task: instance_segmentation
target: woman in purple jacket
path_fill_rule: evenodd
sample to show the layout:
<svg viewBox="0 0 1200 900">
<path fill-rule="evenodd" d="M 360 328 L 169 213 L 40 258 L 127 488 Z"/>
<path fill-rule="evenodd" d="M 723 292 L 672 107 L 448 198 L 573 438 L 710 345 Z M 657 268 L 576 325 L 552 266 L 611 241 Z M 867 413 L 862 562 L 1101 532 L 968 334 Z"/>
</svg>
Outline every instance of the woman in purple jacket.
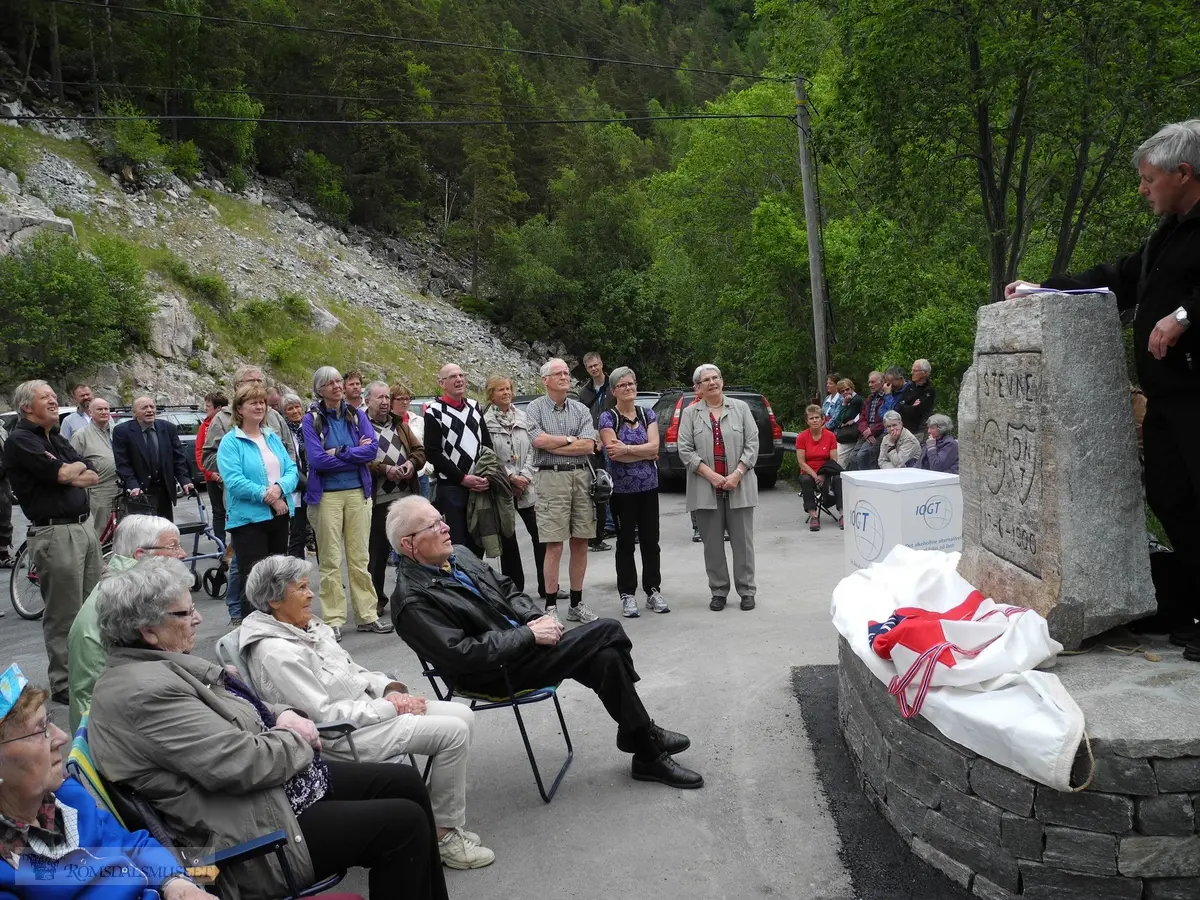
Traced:
<svg viewBox="0 0 1200 900">
<path fill-rule="evenodd" d="M 949 416 L 942 414 L 932 414 L 926 424 L 928 436 L 923 446 L 919 463 L 920 468 L 935 471 L 955 474 L 959 473 L 959 452 L 958 443 L 952 435 L 953 423 Z"/>
<path fill-rule="evenodd" d="M 321 617 L 332 629 L 339 642 L 348 617 L 342 579 L 343 547 L 349 576 L 350 596 L 359 631 L 388 633 L 394 630 L 391 624 L 381 619 L 376 611 L 376 596 L 368 566 L 368 549 L 371 518 L 372 479 L 367 465 L 375 459 L 378 447 L 376 434 L 364 409 L 356 409 L 346 402 L 342 373 L 330 366 L 323 366 L 313 374 L 313 393 L 318 399 L 304 416 L 302 429 L 309 469 L 305 499 L 316 536 L 320 570 Z"/>
</svg>

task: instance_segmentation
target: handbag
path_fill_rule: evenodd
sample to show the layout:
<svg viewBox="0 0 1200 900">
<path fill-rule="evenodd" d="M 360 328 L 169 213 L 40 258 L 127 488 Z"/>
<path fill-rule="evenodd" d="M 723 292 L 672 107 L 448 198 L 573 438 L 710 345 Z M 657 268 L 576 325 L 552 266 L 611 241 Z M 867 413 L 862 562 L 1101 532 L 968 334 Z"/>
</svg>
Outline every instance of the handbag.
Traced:
<svg viewBox="0 0 1200 900">
<path fill-rule="evenodd" d="M 586 463 L 592 475 L 592 482 L 589 489 L 589 495 L 596 505 L 608 503 L 613 491 L 613 483 L 610 475 L 604 468 L 596 469 L 591 460 L 587 458 Z"/>
<path fill-rule="evenodd" d="M 856 443 L 859 437 L 859 431 L 856 423 L 849 423 L 838 427 L 835 432 L 838 444 L 847 444 Z"/>
</svg>

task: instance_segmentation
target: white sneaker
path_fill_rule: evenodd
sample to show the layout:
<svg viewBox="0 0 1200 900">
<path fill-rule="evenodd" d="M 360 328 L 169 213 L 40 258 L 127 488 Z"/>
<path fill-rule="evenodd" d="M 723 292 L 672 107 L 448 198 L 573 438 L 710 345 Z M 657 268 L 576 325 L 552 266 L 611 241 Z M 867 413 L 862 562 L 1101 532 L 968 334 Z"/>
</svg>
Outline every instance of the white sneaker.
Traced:
<svg viewBox="0 0 1200 900">
<path fill-rule="evenodd" d="M 567 620 L 583 623 L 588 623 L 597 621 L 599 617 L 584 603 L 580 602 L 577 606 L 572 606 L 568 609 L 567 616 Z"/>
<path fill-rule="evenodd" d="M 635 596 L 631 594 L 621 594 L 620 596 L 622 607 L 622 615 L 627 618 L 640 617 L 637 601 Z"/>
<path fill-rule="evenodd" d="M 562 621 L 556 605 L 550 605 L 545 608 L 545 614 L 553 619 L 561 625 Z"/>
<path fill-rule="evenodd" d="M 461 828 L 456 828 L 439 841 L 438 849 L 442 863 L 449 868 L 459 870 L 481 868 L 492 864 L 496 858 L 494 852 L 469 839 Z"/>
<path fill-rule="evenodd" d="M 646 608 L 656 613 L 669 613 L 670 609 L 661 591 L 656 588 L 654 588 L 647 597 L 646 604 Z"/>
</svg>

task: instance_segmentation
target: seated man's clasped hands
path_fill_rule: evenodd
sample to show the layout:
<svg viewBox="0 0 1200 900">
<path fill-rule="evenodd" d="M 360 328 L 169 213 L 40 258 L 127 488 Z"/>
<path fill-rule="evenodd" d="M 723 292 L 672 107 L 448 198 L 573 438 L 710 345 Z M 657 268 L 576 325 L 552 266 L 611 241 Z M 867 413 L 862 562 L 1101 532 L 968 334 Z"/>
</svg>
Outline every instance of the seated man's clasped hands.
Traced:
<svg viewBox="0 0 1200 900">
<path fill-rule="evenodd" d="M 364 669 L 338 643 L 331 628 L 312 615 L 311 564 L 291 556 L 275 555 L 261 561 L 247 581 L 245 595 L 255 610 L 241 624 L 237 638 L 253 684 L 263 699 L 294 707 L 318 722 L 346 719 L 358 726 L 352 737 L 361 760 L 406 764 L 407 753 L 430 756 L 429 790 L 442 862 L 453 869 L 481 868 L 495 861 L 494 852 L 481 846 L 478 835 L 463 830 L 466 820 L 466 777 L 475 713 L 464 704 L 426 700 L 409 694 L 405 685 L 385 674 Z M 328 758 L 348 761 L 354 758 L 347 739 L 326 739 L 323 751 Z"/>
<path fill-rule="evenodd" d="M 703 787 L 703 777 L 679 764 L 672 756 L 691 746 L 687 736 L 658 727 L 646 711 L 634 685 L 639 679 L 631 658 L 632 644 L 618 620 L 600 619 L 567 631 L 503 576 L 462 546 L 453 546 L 448 528 L 437 510 L 422 497 L 406 497 L 393 503 L 386 525 L 389 542 L 402 556 L 391 607 L 398 634 L 419 656 L 434 665 L 454 688 L 490 695 L 504 695 L 506 690 L 500 667 L 504 666 L 513 690 L 537 689 L 571 678 L 595 691 L 618 727 L 617 749 L 633 754 L 632 776 L 635 780 L 656 781 L 678 788 Z"/>
<path fill-rule="evenodd" d="M 284 828 L 290 837 L 285 853 L 298 881 L 306 886 L 355 865 L 369 868 L 370 896 L 438 900 L 447 898 L 430 800 L 419 773 L 409 766 L 379 763 L 350 763 L 322 758 L 315 724 L 295 709 L 262 701 L 237 675 L 192 654 L 200 617 L 190 597 L 191 573 L 175 559 L 151 558 L 102 582 L 98 604 L 101 639 L 108 651 L 108 666 L 94 687 L 88 737 L 98 769 L 105 779 L 135 791 L 155 807 L 180 846 L 215 852 Z M 215 885 L 220 893 L 246 900 L 267 900 L 287 893 L 286 883 L 273 859 L 258 857 L 223 869 Z"/>
</svg>

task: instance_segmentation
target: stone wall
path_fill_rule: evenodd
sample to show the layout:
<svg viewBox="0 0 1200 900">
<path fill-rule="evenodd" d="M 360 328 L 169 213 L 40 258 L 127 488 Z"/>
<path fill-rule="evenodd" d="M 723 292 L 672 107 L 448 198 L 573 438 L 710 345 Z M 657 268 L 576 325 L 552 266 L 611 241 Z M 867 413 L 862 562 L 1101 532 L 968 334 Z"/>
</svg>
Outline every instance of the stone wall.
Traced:
<svg viewBox="0 0 1200 900">
<path fill-rule="evenodd" d="M 1052 790 L 981 757 L 947 739 L 921 717 L 904 721 L 894 700 L 843 639 L 839 641 L 839 723 L 865 795 L 916 854 L 977 896 L 989 900 L 1197 900 L 1200 890 L 1200 757 L 1129 758 L 1094 744 L 1096 767 L 1090 789 L 1075 795 Z M 1075 784 L 1085 779 L 1089 764 L 1082 748 L 1076 767 Z"/>
</svg>

